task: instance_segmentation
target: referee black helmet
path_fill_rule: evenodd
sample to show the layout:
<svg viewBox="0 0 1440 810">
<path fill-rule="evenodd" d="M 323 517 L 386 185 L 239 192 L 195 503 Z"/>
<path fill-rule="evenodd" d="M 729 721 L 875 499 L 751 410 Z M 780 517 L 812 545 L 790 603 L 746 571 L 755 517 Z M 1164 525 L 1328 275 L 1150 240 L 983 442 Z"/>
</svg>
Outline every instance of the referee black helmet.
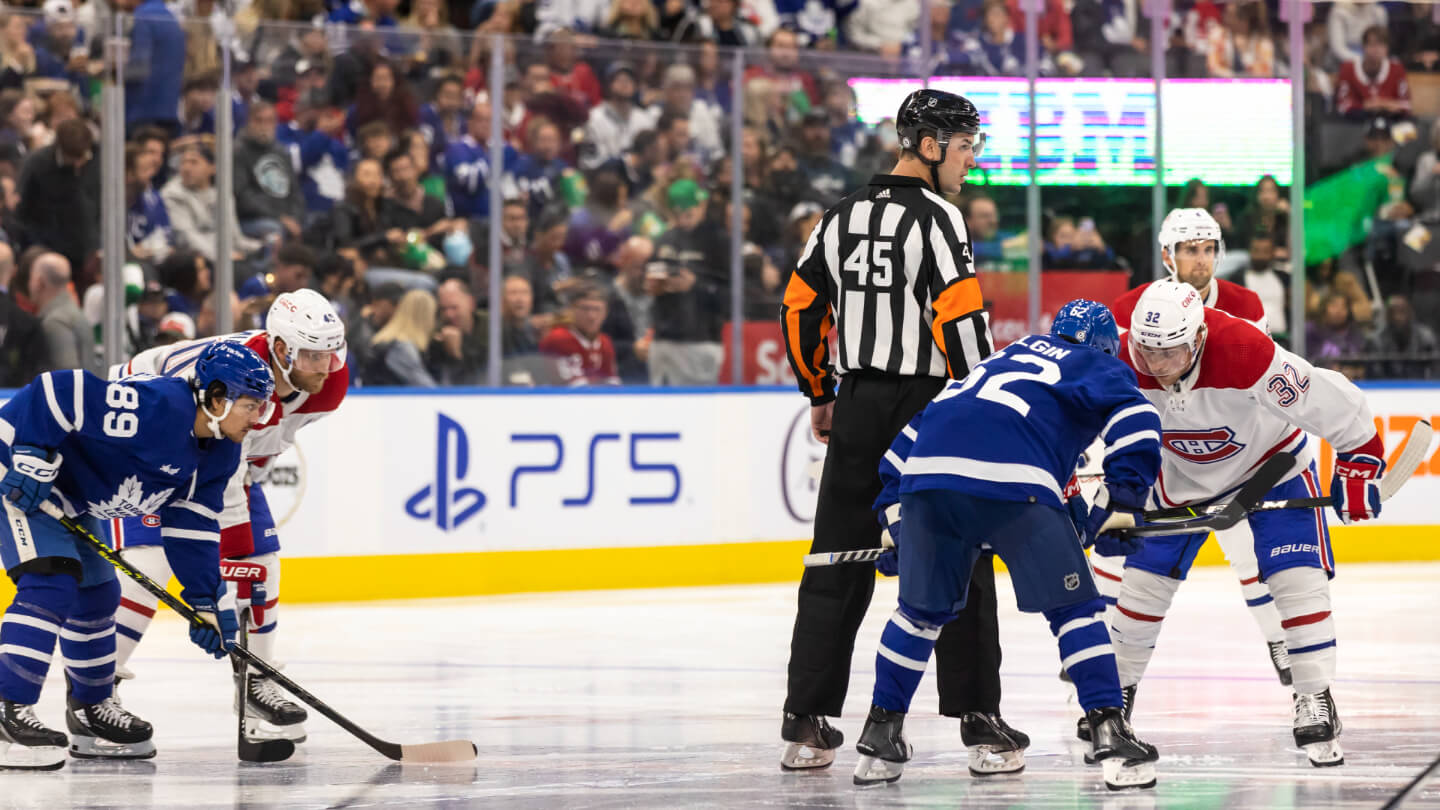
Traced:
<svg viewBox="0 0 1440 810">
<path fill-rule="evenodd" d="M 902 103 L 896 117 L 896 128 L 901 148 L 909 151 L 932 168 L 932 173 L 944 162 L 951 136 L 956 133 L 978 135 L 975 151 L 977 158 L 983 147 L 983 136 L 979 136 L 980 114 L 975 105 L 965 97 L 941 90 L 921 89 L 911 93 Z M 939 159 L 934 161 L 926 159 L 919 151 L 923 136 L 935 137 L 940 150 Z"/>
</svg>

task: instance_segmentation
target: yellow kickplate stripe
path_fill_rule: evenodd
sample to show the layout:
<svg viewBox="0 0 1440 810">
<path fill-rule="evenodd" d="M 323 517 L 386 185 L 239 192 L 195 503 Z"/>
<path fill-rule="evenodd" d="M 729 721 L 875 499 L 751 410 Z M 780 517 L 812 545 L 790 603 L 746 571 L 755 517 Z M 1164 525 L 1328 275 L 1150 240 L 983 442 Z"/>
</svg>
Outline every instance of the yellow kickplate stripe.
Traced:
<svg viewBox="0 0 1440 810">
<path fill-rule="evenodd" d="M 449 597 L 531 592 L 695 586 L 797 581 L 802 570 L 800 557 L 810 549 L 807 540 L 680 546 L 283 559 L 283 603 L 327 602 Z M 1331 528 L 1336 560 L 1342 566 L 1348 563 L 1440 560 L 1440 548 L 1433 542 L 1436 526 L 1338 526 Z M 1197 565 L 1225 565 L 1218 543 L 1207 543 L 1197 559 Z M 0 579 L 0 604 L 9 604 L 14 590 L 8 579 Z"/>
</svg>

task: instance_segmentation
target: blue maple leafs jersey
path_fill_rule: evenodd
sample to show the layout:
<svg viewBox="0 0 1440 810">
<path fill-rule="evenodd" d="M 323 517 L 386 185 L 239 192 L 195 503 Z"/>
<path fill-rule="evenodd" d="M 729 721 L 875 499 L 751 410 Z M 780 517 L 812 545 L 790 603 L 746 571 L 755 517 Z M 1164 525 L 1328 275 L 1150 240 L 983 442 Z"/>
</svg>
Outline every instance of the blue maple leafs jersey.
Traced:
<svg viewBox="0 0 1440 810">
<path fill-rule="evenodd" d="M 199 439 L 192 433 L 197 407 L 189 382 L 179 378 L 138 375 L 111 382 L 80 370 L 43 373 L 0 408 L 0 455 L 8 468 L 13 446 L 28 445 L 58 452 L 62 459 L 50 498 L 72 517 L 85 513 L 101 520 L 159 514 L 167 554 L 187 594 L 210 596 L 219 590 L 219 518 L 225 486 L 241 462 L 241 445 L 226 439 Z"/>
<path fill-rule="evenodd" d="M 1104 472 L 1112 502 L 1142 506 L 1160 467 L 1160 418 L 1139 389 L 1134 374 L 1121 360 L 1092 348 L 1044 335 L 1031 335 L 988 357 L 963 380 L 952 381 L 901 432 L 882 461 L 880 470 L 884 489 L 874 508 L 881 511 L 898 502 L 901 493 L 935 489 L 954 490 L 989 499 L 1063 506 L 1063 490 L 1075 470 L 1080 456 L 1098 435 L 1105 443 Z"/>
</svg>

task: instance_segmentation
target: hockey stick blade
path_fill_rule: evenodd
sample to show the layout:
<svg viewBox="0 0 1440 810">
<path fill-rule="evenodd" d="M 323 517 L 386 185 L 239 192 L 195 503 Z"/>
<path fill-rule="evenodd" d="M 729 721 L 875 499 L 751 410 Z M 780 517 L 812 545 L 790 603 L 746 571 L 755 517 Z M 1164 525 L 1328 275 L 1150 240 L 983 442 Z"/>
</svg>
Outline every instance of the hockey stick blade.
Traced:
<svg viewBox="0 0 1440 810">
<path fill-rule="evenodd" d="M 1412 428 L 1401 451 L 1380 481 L 1380 494 L 1382 503 L 1387 502 L 1408 482 L 1423 461 L 1429 456 L 1434 433 L 1431 424 L 1425 420 L 1419 420 Z M 1256 512 L 1290 509 L 1310 509 L 1327 507 L 1333 503 L 1333 498 L 1323 496 L 1269 501 L 1261 501 L 1249 511 Z M 1223 509 L 1224 504 L 1214 504 L 1207 507 L 1178 507 L 1147 512 L 1144 517 L 1148 521 L 1194 517 L 1217 514 Z"/>
<path fill-rule="evenodd" d="M 1240 489 L 1232 499 L 1221 506 L 1216 512 L 1191 519 L 1159 524 L 1143 524 L 1131 529 L 1121 531 L 1130 536 L 1159 536 L 1189 534 L 1228 529 L 1243 520 L 1265 495 L 1287 477 L 1297 462 L 1293 456 L 1282 454 L 1272 457 L 1264 463 Z M 1148 513 L 1146 519 L 1153 519 Z"/>
<path fill-rule="evenodd" d="M 248 663 L 296 697 L 383 755 L 393 760 L 435 763 L 475 760 L 479 752 L 471 741 L 461 740 L 405 746 L 378 738 L 320 700 L 261 658 L 242 646 L 230 649 L 230 655 Z M 132 566 L 84 527 L 68 517 L 53 503 L 46 501 L 41 506 L 43 511 L 61 523 L 68 531 L 91 547 L 104 559 L 178 614 L 189 624 L 210 624 L 193 609 Z"/>
<path fill-rule="evenodd" d="M 237 677 L 237 697 L 236 704 L 238 708 L 237 733 L 237 756 L 239 760 L 252 763 L 270 763 L 288 760 L 295 753 L 295 744 L 290 740 L 256 740 L 249 737 L 246 732 L 246 712 L 250 679 L 248 666 L 241 665 L 236 667 Z M 250 609 L 246 608 L 239 612 L 239 631 L 236 644 L 248 648 L 248 628 L 250 620 Z"/>
<path fill-rule="evenodd" d="M 253 740 L 242 735 L 237 742 L 237 756 L 241 761 L 253 763 L 272 763 L 288 760 L 296 751 L 294 743 L 289 740 Z"/>
<path fill-rule="evenodd" d="M 823 567 L 840 564 L 873 562 L 889 549 L 879 548 L 866 549 L 850 551 L 813 553 L 804 555 L 803 560 L 804 567 Z"/>
</svg>

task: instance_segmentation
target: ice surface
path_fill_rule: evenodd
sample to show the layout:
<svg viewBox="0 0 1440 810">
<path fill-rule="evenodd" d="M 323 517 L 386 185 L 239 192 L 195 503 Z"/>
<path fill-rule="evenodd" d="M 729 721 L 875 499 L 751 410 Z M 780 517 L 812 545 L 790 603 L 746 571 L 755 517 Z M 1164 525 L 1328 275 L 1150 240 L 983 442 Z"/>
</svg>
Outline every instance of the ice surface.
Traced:
<svg viewBox="0 0 1440 810">
<path fill-rule="evenodd" d="M 139 677 L 121 688 L 125 705 L 156 725 L 159 757 L 139 764 L 72 761 L 59 773 L 0 773 L 0 807 L 190 808 L 455 807 L 613 808 L 632 807 L 1375 808 L 1405 784 L 1440 751 L 1440 564 L 1343 566 L 1333 588 L 1339 636 L 1339 680 L 1333 691 L 1344 723 L 1345 766 L 1318 771 L 1291 745 L 1289 692 L 1275 680 L 1259 636 L 1228 570 L 1201 569 L 1182 587 L 1137 700 L 1135 727 L 1161 751 L 1157 791 L 1112 795 L 1101 786 L 1099 769 L 1081 764 L 1082 744 L 1072 738 L 1077 709 L 1056 677 L 1058 657 L 1043 618 L 1015 613 L 1008 586 L 1001 584 L 1006 718 L 1034 738 L 1024 775 L 980 780 L 968 776 L 956 721 L 937 717 L 933 680 L 928 674 L 906 727 L 917 756 L 898 785 L 861 790 L 852 787 L 853 747 L 869 697 L 875 644 L 896 597 L 893 581 L 882 582 L 858 642 L 846 716 L 836 722 L 849 738 L 831 770 L 789 775 L 778 769 L 780 710 L 795 597 L 793 585 L 532 595 L 427 602 L 283 607 L 279 632 L 286 673 L 373 733 L 399 743 L 468 738 L 478 742 L 480 759 L 464 766 L 393 765 L 312 711 L 309 740 L 292 761 L 274 765 L 240 764 L 235 756 L 230 669 L 193 649 L 173 615 L 159 619 L 131 665 Z M 53 673 L 38 713 L 63 730 L 63 685 Z M 1440 778 L 1436 778 L 1405 807 L 1440 807 Z"/>
</svg>

